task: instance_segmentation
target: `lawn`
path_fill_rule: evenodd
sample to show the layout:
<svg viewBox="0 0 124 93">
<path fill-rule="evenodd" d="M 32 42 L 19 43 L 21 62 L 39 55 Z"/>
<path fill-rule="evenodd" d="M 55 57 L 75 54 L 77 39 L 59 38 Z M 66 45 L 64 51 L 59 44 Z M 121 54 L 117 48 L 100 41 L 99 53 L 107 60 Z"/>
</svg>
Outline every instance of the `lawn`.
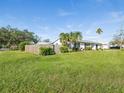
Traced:
<svg viewBox="0 0 124 93">
<path fill-rule="evenodd" d="M 27 53 L 16 51 L 14 52 L 0 52 L 0 93 L 124 93 L 124 52 L 122 51 L 91 51 L 75 53 L 65 54 L 56 55 L 52 56 L 48 56 L 44 57 Z"/>
</svg>

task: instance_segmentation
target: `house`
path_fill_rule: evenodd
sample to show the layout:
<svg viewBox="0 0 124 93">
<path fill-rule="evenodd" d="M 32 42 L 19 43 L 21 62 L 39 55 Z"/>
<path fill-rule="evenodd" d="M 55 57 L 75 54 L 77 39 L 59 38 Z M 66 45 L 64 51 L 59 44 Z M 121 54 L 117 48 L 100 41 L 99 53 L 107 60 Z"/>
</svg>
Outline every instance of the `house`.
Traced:
<svg viewBox="0 0 124 93">
<path fill-rule="evenodd" d="M 86 40 L 84 40 L 80 42 L 80 49 L 84 50 L 88 47 L 89 47 L 93 50 L 96 50 L 101 48 L 102 47 L 102 43 L 95 42 Z"/>
<path fill-rule="evenodd" d="M 61 44 L 60 39 L 57 39 L 57 40 L 51 43 L 52 42 L 38 42 L 37 44 L 27 45 L 25 47 L 25 51 L 30 53 L 39 54 L 40 52 L 39 48 L 40 49 L 42 47 L 48 47 L 53 48 L 53 49 L 57 55 L 58 54 L 61 53 L 60 48 L 62 46 L 62 42 Z M 79 42 L 79 46 L 78 46 L 81 51 L 88 49 L 94 50 L 101 49 L 109 49 L 109 45 L 108 44 L 104 44 L 96 42 L 85 40 L 83 40 Z M 70 43 L 71 48 L 73 45 L 74 47 L 73 43 Z"/>
<path fill-rule="evenodd" d="M 102 49 L 107 50 L 105 49 L 110 49 L 110 45 L 108 44 L 102 44 Z"/>
<path fill-rule="evenodd" d="M 120 45 L 117 44 L 113 45 L 111 43 L 110 48 L 111 49 L 120 49 L 121 48 Z M 122 47 L 123 49 L 123 44 Z"/>
<path fill-rule="evenodd" d="M 88 47 L 89 47 L 93 50 L 96 50 L 102 48 L 102 43 L 95 42 L 91 41 L 83 40 L 82 42 L 81 40 L 79 44 L 80 50 L 84 50 Z M 61 47 L 62 45 L 60 41 L 60 39 L 57 39 L 56 41 L 52 43 L 54 46 L 55 50 Z M 60 53 L 60 50 L 58 50 L 56 51 Z"/>
</svg>

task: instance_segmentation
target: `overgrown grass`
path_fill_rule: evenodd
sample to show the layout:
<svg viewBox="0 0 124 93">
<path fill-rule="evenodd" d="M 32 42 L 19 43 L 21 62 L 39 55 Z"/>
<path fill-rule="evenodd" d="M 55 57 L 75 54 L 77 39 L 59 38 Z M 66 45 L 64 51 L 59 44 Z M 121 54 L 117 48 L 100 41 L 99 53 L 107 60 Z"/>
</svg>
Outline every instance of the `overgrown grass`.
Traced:
<svg viewBox="0 0 124 93">
<path fill-rule="evenodd" d="M 63 54 L 57 55 L 44 57 L 26 53 L 22 52 L 0 52 L 0 93 L 124 93 L 124 52 L 122 51 L 91 51 L 87 52 L 77 53 Z"/>
</svg>

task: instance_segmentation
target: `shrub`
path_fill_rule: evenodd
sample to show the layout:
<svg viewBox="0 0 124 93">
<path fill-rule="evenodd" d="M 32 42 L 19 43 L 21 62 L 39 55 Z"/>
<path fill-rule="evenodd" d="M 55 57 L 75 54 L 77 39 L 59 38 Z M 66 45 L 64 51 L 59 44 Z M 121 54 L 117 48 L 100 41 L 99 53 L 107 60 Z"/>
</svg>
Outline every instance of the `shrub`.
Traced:
<svg viewBox="0 0 124 93">
<path fill-rule="evenodd" d="M 61 53 L 65 53 L 69 52 L 68 47 L 64 46 L 62 47 L 60 47 L 60 49 Z"/>
<path fill-rule="evenodd" d="M 86 47 L 85 50 L 92 50 L 92 47 Z"/>
<path fill-rule="evenodd" d="M 104 51 L 102 50 L 104 49 L 100 48 L 97 50 Z"/>
<path fill-rule="evenodd" d="M 54 55 L 55 53 L 53 49 L 51 48 L 40 48 L 40 55 L 46 56 L 49 55 Z"/>
<path fill-rule="evenodd" d="M 0 45 L 0 50 L 2 47 L 2 45 Z"/>
<path fill-rule="evenodd" d="M 25 49 L 25 45 L 27 45 L 31 44 L 27 41 L 23 41 L 25 42 L 21 42 L 19 45 L 19 49 L 22 51 L 26 50 Z"/>
</svg>

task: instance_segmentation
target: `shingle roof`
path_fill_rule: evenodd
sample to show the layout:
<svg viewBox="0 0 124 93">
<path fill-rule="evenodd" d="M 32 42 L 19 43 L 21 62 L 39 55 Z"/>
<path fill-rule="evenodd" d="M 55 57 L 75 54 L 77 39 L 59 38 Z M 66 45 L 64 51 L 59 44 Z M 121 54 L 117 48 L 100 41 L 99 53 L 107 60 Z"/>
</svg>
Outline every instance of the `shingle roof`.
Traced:
<svg viewBox="0 0 124 93">
<path fill-rule="evenodd" d="M 92 41 L 86 40 L 82 40 L 81 43 L 85 43 L 96 44 L 103 44 L 101 43 Z"/>
<path fill-rule="evenodd" d="M 91 41 L 87 40 L 83 40 L 81 41 L 80 42 L 80 43 L 84 43 L 95 44 L 102 44 L 102 43 Z M 58 38 L 57 40 L 51 43 L 52 44 L 59 40 Z"/>
</svg>

